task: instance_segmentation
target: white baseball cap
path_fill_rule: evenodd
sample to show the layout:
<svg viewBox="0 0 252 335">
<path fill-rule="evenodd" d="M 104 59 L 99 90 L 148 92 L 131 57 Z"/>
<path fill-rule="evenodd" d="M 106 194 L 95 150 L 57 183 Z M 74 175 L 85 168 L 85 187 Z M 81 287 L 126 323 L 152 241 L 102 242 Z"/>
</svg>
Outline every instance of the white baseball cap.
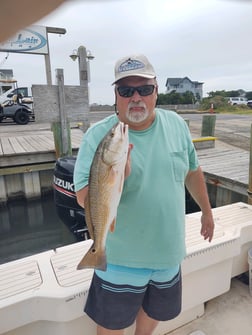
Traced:
<svg viewBox="0 0 252 335">
<path fill-rule="evenodd" d="M 147 57 L 141 54 L 137 54 L 139 55 L 132 55 L 124 57 L 118 60 L 115 65 L 115 81 L 112 83 L 114 84 L 118 81 L 126 77 L 133 76 L 137 76 L 151 79 L 156 77 L 156 75 L 153 67 L 147 58 Z"/>
</svg>

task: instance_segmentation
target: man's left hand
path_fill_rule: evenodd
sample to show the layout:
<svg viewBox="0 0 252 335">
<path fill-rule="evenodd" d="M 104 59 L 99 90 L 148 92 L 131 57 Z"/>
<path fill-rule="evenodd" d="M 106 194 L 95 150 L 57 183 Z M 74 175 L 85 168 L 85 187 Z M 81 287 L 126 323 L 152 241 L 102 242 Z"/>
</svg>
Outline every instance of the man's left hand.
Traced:
<svg viewBox="0 0 252 335">
<path fill-rule="evenodd" d="M 201 219 L 201 234 L 204 238 L 206 241 L 208 238 L 209 242 L 211 242 L 213 237 L 214 231 L 214 222 L 213 218 L 211 214 L 207 215 L 208 214 L 202 214 Z"/>
</svg>

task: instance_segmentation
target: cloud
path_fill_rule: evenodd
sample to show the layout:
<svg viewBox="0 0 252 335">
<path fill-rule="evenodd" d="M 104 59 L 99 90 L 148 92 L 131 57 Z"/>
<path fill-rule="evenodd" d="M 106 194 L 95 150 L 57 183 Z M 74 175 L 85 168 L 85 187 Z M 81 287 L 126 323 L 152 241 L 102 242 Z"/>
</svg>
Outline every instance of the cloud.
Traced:
<svg viewBox="0 0 252 335">
<path fill-rule="evenodd" d="M 252 91 L 251 76 L 252 62 L 251 58 L 252 46 L 250 42 L 251 29 L 251 17 L 252 3 L 248 1 L 206 0 L 123 0 L 119 1 L 98 1 L 92 2 L 70 1 L 59 9 L 39 22 L 37 24 L 66 28 L 67 34 L 60 37 L 51 33 L 49 39 L 51 62 L 53 77 L 56 68 L 64 68 L 65 84 L 78 84 L 78 63 L 71 60 L 69 56 L 72 50 L 83 44 L 96 58 L 90 62 L 91 75 L 90 92 L 91 103 L 113 103 L 114 99 L 112 86 L 114 62 L 119 58 L 128 54 L 138 52 L 146 54 L 153 64 L 156 70 L 159 82 L 160 92 L 164 92 L 167 77 L 182 77 L 187 76 L 192 79 L 204 82 L 204 93 L 215 90 L 243 88 Z M 16 55 L 12 54 L 4 65 L 5 68 L 13 68 L 16 77 L 20 85 L 39 83 L 44 84 L 46 80 L 43 56 L 23 55 Z"/>
</svg>

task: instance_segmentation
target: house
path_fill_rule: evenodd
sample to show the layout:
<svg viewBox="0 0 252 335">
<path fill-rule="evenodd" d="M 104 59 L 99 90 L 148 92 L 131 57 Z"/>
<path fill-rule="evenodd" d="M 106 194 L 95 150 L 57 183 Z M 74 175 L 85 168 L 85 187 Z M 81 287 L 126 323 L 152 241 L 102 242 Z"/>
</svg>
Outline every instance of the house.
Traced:
<svg viewBox="0 0 252 335">
<path fill-rule="evenodd" d="M 188 78 L 189 77 L 185 77 L 183 78 L 167 78 L 166 85 L 166 93 L 170 93 L 174 91 L 178 93 L 184 93 L 188 91 L 192 92 L 196 98 L 201 100 L 203 96 L 203 82 L 193 81 Z"/>
<path fill-rule="evenodd" d="M 16 83 L 16 80 L 13 79 L 13 70 L 5 69 L 0 69 L 0 95 L 1 95 L 8 90 L 12 88 L 14 88 L 14 84 Z"/>
</svg>

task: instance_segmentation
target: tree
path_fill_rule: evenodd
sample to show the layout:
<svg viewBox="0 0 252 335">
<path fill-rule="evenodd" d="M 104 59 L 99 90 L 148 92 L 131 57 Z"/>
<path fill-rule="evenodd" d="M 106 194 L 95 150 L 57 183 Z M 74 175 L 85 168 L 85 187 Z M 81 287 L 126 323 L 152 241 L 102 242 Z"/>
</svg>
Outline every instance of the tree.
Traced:
<svg viewBox="0 0 252 335">
<path fill-rule="evenodd" d="M 196 99 L 194 95 L 191 91 L 188 91 L 182 94 L 182 103 L 185 104 L 194 104 L 196 101 Z"/>
<path fill-rule="evenodd" d="M 166 94 L 160 93 L 162 94 L 158 94 L 157 103 L 157 105 L 164 105 L 169 104 L 165 101 L 167 101 L 167 94 Z"/>
<path fill-rule="evenodd" d="M 228 91 L 223 90 L 217 91 L 212 91 L 207 93 L 209 98 L 212 98 L 216 96 L 229 97 L 239 97 L 244 95 L 245 92 L 247 94 L 244 90 L 240 89 L 236 90 L 232 90 Z"/>
<path fill-rule="evenodd" d="M 207 93 L 209 98 L 214 98 L 212 97 L 219 96 L 226 97 L 227 95 L 226 96 L 226 91 L 224 90 L 220 90 L 222 91 L 212 91 Z"/>
<path fill-rule="evenodd" d="M 194 104 L 197 100 L 192 92 L 188 91 L 184 93 L 177 93 L 174 89 L 172 92 L 165 94 L 158 94 L 157 105 L 168 105 L 187 104 Z"/>
<path fill-rule="evenodd" d="M 243 90 L 230 90 L 232 91 L 227 91 L 226 93 L 226 97 L 239 97 L 241 95 L 241 91 Z"/>
<path fill-rule="evenodd" d="M 228 107 L 229 105 L 225 96 L 217 95 L 215 95 L 212 97 L 203 98 L 201 102 L 200 107 L 203 110 L 208 110 L 211 108 L 211 104 L 213 104 L 214 108 L 214 109 L 218 109 L 224 107 Z"/>
<path fill-rule="evenodd" d="M 248 100 L 252 100 L 252 91 L 246 92 L 246 95 L 245 95 Z"/>
</svg>

